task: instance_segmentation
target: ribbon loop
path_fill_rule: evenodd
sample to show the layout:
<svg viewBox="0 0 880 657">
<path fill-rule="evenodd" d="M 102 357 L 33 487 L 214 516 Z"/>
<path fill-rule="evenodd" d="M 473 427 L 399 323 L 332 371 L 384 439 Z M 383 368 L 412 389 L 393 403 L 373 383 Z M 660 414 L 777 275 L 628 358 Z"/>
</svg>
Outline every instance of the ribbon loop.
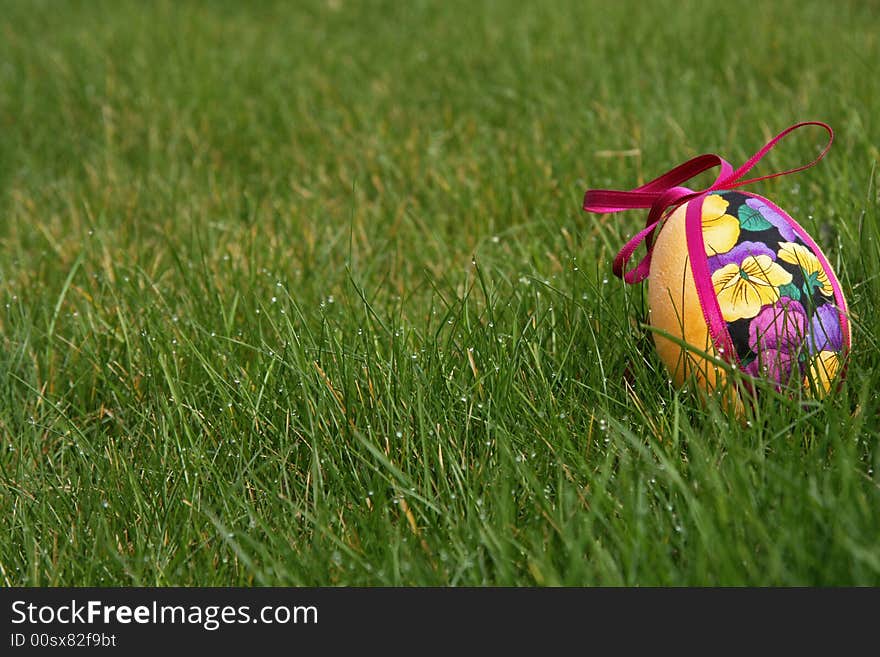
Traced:
<svg viewBox="0 0 880 657">
<path fill-rule="evenodd" d="M 612 267 L 614 274 L 629 284 L 641 282 L 648 276 L 653 245 L 653 238 L 663 219 L 685 202 L 710 192 L 741 187 L 752 183 L 801 171 L 814 166 L 826 155 L 833 141 L 833 130 L 826 124 L 815 120 L 796 124 L 779 133 L 736 170 L 725 160 L 716 154 L 704 154 L 691 159 L 643 185 L 628 191 L 621 190 L 591 189 L 585 193 L 583 209 L 588 212 L 602 214 L 616 213 L 632 209 L 650 209 L 645 227 L 630 239 L 615 257 Z M 828 133 L 828 142 L 819 155 L 809 163 L 792 169 L 743 180 L 743 176 L 749 171 L 789 133 L 806 126 L 819 126 Z M 715 181 L 704 190 L 694 191 L 681 185 L 699 174 L 717 166 L 721 168 Z M 632 270 L 624 272 L 624 268 L 636 250 L 645 241 L 647 253 Z"/>
</svg>

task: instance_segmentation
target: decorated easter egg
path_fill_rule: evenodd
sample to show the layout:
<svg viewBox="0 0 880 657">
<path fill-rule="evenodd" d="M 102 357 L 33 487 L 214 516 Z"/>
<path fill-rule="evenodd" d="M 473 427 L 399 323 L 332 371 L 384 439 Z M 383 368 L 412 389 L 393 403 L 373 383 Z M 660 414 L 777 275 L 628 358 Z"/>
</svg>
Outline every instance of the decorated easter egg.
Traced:
<svg viewBox="0 0 880 657">
<path fill-rule="evenodd" d="M 647 280 L 649 324 L 658 353 L 676 385 L 692 380 L 709 393 L 728 391 L 722 399 L 742 408 L 739 393 L 729 386 L 729 372 L 736 368 L 746 375 L 738 380 L 763 379 L 780 390 L 802 388 L 820 397 L 831 391 L 841 377 L 852 342 L 846 302 L 840 284 L 819 246 L 789 214 L 766 198 L 743 189 L 751 183 L 813 167 L 828 151 L 834 134 L 824 122 L 804 122 L 791 127 L 776 136 L 737 170 L 714 153 L 698 156 L 634 190 L 587 190 L 583 206 L 586 211 L 604 214 L 639 208 L 649 209 L 645 228 L 628 241 L 614 260 L 614 273 L 632 285 Z M 826 147 L 814 161 L 794 169 L 746 180 L 745 174 L 786 135 L 804 126 L 821 126 L 829 136 Z M 721 167 L 715 182 L 704 190 L 694 191 L 681 184 L 712 167 Z M 647 253 L 636 266 L 625 272 L 625 267 L 641 244 L 646 244 Z"/>
<path fill-rule="evenodd" d="M 765 198 L 750 193 L 723 190 L 692 199 L 676 209 L 662 225 L 654 245 L 648 278 L 649 323 L 652 327 L 656 349 L 678 386 L 692 376 L 708 390 L 719 390 L 725 385 L 725 370 L 717 366 L 717 358 L 732 363 L 753 377 L 768 379 L 780 388 L 801 385 L 821 396 L 828 392 L 841 370 L 851 340 L 846 303 L 840 285 L 827 260 L 815 242 L 787 213 Z"/>
</svg>

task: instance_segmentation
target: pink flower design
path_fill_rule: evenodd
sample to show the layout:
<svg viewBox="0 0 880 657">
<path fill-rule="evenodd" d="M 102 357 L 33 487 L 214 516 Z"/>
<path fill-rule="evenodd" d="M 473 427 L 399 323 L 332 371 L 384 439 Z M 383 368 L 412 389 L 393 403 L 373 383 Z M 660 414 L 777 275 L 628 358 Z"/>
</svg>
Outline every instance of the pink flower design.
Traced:
<svg viewBox="0 0 880 657">
<path fill-rule="evenodd" d="M 783 385 L 791 381 L 793 371 L 797 366 L 796 355 L 773 349 L 769 349 L 759 353 L 757 358 L 746 366 L 744 370 L 753 377 L 771 380 Z M 776 389 L 780 390 L 782 386 L 777 384 Z"/>
<path fill-rule="evenodd" d="M 798 351 L 803 343 L 807 333 L 807 320 L 806 313 L 801 303 L 788 297 L 782 297 L 772 305 L 765 306 L 749 324 L 749 348 L 757 354 L 769 349 L 778 350 L 789 353 Z"/>
<path fill-rule="evenodd" d="M 790 381 L 795 369 L 799 371 L 798 356 L 806 339 L 808 323 L 806 313 L 801 303 L 788 297 L 782 297 L 776 302 L 763 308 L 749 324 L 749 348 L 756 353 L 756 358 L 743 369 L 752 376 L 770 379 L 778 384 L 777 389 Z"/>
</svg>

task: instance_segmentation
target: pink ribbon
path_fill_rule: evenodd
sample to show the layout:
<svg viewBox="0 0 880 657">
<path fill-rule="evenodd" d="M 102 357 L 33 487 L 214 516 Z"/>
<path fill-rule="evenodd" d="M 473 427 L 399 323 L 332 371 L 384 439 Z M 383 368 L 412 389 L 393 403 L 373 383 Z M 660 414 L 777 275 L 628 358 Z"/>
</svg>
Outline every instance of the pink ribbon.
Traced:
<svg viewBox="0 0 880 657">
<path fill-rule="evenodd" d="M 585 193 L 583 209 L 588 212 L 603 214 L 620 212 L 625 210 L 650 208 L 644 228 L 631 238 L 616 256 L 613 263 L 613 273 L 629 284 L 639 283 L 648 276 L 653 248 L 654 235 L 660 224 L 675 209 L 691 199 L 716 191 L 733 189 L 756 182 L 797 172 L 812 167 L 824 157 L 830 148 L 833 140 L 833 131 L 826 123 L 815 121 L 797 123 L 778 134 L 736 170 L 725 160 L 716 154 L 703 154 L 676 167 L 644 185 L 628 191 L 593 189 Z M 819 155 L 808 164 L 785 171 L 743 180 L 743 176 L 788 134 L 804 126 L 819 126 L 828 133 L 828 143 Z M 720 165 L 720 171 L 715 181 L 704 190 L 696 191 L 680 185 L 699 174 Z M 646 243 L 647 253 L 631 270 L 624 272 L 624 267 L 642 242 Z"/>
</svg>

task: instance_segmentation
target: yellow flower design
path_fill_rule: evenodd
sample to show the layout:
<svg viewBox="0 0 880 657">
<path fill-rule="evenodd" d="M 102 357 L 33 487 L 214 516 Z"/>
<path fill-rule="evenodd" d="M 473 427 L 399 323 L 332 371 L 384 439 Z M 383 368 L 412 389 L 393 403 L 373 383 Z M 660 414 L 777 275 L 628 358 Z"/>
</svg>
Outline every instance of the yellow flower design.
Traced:
<svg viewBox="0 0 880 657">
<path fill-rule="evenodd" d="M 808 286 L 812 288 L 818 288 L 822 294 L 829 297 L 833 295 L 833 288 L 827 275 L 817 257 L 805 246 L 792 242 L 779 242 L 780 249 L 778 253 L 779 259 L 791 264 L 798 265 L 802 270 Z"/>
<path fill-rule="evenodd" d="M 820 398 L 825 396 L 831 389 L 831 384 L 840 369 L 840 357 L 838 352 L 833 351 L 823 350 L 817 354 L 811 359 L 809 372 L 807 376 L 804 380 L 804 384 L 808 389 L 811 385 Z"/>
<path fill-rule="evenodd" d="M 738 218 L 726 213 L 729 202 L 716 193 L 706 197 L 703 202 L 701 220 L 706 255 L 710 256 L 727 252 L 736 244 L 740 234 L 740 224 Z"/>
<path fill-rule="evenodd" d="M 791 283 L 793 277 L 767 255 L 756 256 L 746 256 L 740 264 L 730 263 L 712 273 L 712 282 L 724 320 L 728 322 L 757 316 L 763 306 L 777 302 L 780 297 L 778 286 Z"/>
</svg>

